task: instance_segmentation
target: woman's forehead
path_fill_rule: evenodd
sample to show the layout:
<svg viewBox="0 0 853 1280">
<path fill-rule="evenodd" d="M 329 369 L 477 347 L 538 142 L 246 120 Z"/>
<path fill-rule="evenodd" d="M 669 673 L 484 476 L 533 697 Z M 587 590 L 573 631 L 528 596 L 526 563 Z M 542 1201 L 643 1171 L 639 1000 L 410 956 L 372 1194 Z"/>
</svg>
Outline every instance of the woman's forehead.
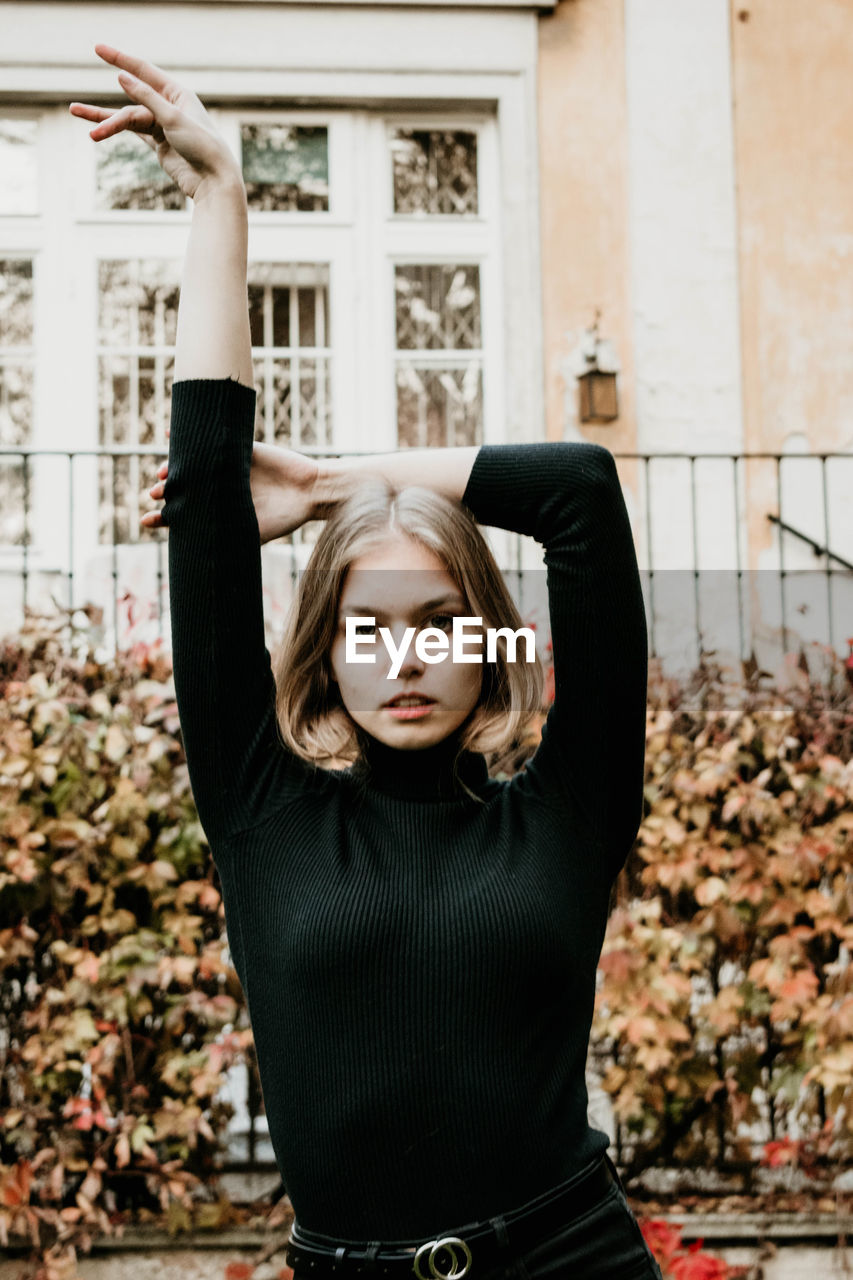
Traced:
<svg viewBox="0 0 853 1280">
<path fill-rule="evenodd" d="M 345 575 L 341 592 L 341 607 L 352 611 L 353 606 L 390 607 L 402 609 L 434 605 L 437 601 L 464 604 L 464 595 L 442 560 L 432 549 L 410 538 L 398 535 L 392 535 L 353 560 Z"/>
<path fill-rule="evenodd" d="M 399 568 L 387 568 L 387 570 L 362 570 L 348 573 L 346 583 L 341 594 L 341 608 L 407 608 L 436 607 L 440 604 L 465 604 L 465 596 L 446 570 L 403 570 Z"/>
<path fill-rule="evenodd" d="M 341 597 L 341 608 L 351 612 L 376 613 L 383 609 L 403 610 L 440 606 L 465 606 L 465 597 L 450 575 L 442 566 L 435 570 L 395 568 L 350 570 Z"/>
</svg>

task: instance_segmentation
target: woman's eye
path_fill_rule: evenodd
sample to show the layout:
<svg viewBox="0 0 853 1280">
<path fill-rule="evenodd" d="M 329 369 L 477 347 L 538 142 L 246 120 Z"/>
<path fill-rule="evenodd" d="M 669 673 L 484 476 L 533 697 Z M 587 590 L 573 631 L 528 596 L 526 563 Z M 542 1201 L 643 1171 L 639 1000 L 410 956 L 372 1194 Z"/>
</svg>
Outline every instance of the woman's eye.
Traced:
<svg viewBox="0 0 853 1280">
<path fill-rule="evenodd" d="M 356 634 L 374 634 L 376 629 L 374 624 L 369 624 L 366 623 L 362 624 L 357 624 L 353 629 Z"/>
<path fill-rule="evenodd" d="M 452 629 L 453 621 L 453 616 L 446 614 L 433 615 L 433 617 L 429 620 L 434 624 L 440 624 L 439 629 L 447 630 Z"/>
</svg>

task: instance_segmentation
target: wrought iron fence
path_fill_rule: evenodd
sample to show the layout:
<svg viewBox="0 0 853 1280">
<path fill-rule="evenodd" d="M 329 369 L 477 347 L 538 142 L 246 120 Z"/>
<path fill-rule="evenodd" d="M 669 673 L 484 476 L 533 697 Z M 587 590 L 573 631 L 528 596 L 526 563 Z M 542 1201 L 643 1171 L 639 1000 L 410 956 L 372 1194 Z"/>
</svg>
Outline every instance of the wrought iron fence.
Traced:
<svg viewBox="0 0 853 1280">
<path fill-rule="evenodd" d="M 753 656 L 769 667 L 808 641 L 845 656 L 853 628 L 853 453 L 789 454 L 634 453 L 615 454 L 632 522 L 645 595 L 651 654 L 672 668 L 689 669 L 703 652 L 720 652 L 734 665 Z M 146 494 L 166 453 L 163 449 L 114 447 L 88 450 L 0 449 L 4 509 L 0 523 L 0 610 L 3 632 L 15 631 L 27 609 L 87 609 L 89 618 L 98 620 L 100 642 L 113 651 L 141 639 L 169 642 L 166 531 L 143 530 L 138 517 L 152 505 Z M 311 524 L 265 547 L 265 614 L 271 639 L 277 633 L 318 525 Z M 541 551 L 526 538 L 497 535 L 496 553 L 522 612 L 541 599 Z M 130 474 L 137 475 L 137 492 L 127 485 Z M 304 450 L 318 457 L 331 456 L 328 450 Z"/>
</svg>

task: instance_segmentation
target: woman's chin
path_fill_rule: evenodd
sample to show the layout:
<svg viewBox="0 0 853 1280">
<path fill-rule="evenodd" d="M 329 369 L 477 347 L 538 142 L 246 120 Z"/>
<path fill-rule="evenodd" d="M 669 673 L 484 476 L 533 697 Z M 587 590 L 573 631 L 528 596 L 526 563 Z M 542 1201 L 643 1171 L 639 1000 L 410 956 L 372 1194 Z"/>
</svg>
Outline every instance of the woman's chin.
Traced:
<svg viewBox="0 0 853 1280">
<path fill-rule="evenodd" d="M 370 723 L 363 723 L 362 727 L 373 736 L 387 745 L 405 749 L 415 750 L 434 745 L 446 738 L 453 728 L 442 722 L 444 718 L 428 716 L 417 719 L 406 719 L 392 716 L 383 709 L 376 718 L 371 717 Z"/>
</svg>

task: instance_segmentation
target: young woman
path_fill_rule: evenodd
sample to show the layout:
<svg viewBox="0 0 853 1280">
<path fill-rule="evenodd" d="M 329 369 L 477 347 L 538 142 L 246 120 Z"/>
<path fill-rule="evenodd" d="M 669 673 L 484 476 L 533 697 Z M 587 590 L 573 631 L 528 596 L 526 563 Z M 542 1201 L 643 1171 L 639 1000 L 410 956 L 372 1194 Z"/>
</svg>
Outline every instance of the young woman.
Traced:
<svg viewBox="0 0 853 1280">
<path fill-rule="evenodd" d="M 150 492 L 166 504 L 142 523 L 168 526 L 174 678 L 194 797 L 222 880 L 230 944 L 251 1016 L 271 1139 L 297 1217 L 288 1256 L 297 1276 L 508 1277 L 637 1280 L 660 1277 L 607 1152 L 608 1137 L 588 1124 L 584 1070 L 610 889 L 637 833 L 642 801 L 647 651 L 643 601 L 628 519 L 612 455 L 596 445 L 545 443 L 409 451 L 329 464 L 253 443 L 255 400 L 247 307 L 247 207 L 240 168 L 195 95 L 150 64 L 99 44 L 97 54 L 116 67 L 129 103 L 117 111 L 72 103 L 97 142 L 128 128 L 139 132 L 194 206 L 179 311 L 168 469 Z M 538 702 L 542 673 L 500 644 L 492 662 L 432 661 L 458 618 L 480 618 L 483 628 L 521 625 L 477 523 L 533 536 L 545 547 L 556 693 L 534 757 L 508 782 L 489 779 L 484 752 L 510 740 Z M 299 589 L 275 678 L 263 636 L 260 544 L 314 519 L 326 521 Z M 356 662 L 346 644 L 348 625 L 363 657 L 373 648 L 374 662 Z"/>
</svg>

